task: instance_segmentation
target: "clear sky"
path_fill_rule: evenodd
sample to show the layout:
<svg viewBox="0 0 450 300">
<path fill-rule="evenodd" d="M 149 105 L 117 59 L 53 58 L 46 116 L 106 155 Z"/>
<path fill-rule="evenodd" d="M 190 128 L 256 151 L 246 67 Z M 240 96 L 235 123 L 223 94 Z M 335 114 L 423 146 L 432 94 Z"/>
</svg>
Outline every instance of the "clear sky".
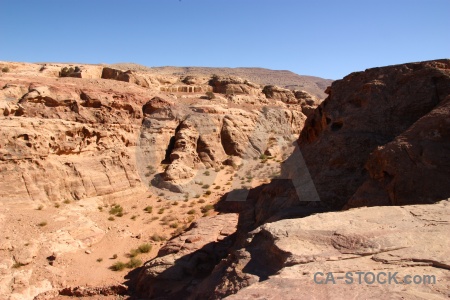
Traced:
<svg viewBox="0 0 450 300">
<path fill-rule="evenodd" d="M 311 75 L 334 79 L 340 78 L 351 72 L 373 67 L 408 62 L 450 57 L 450 0 L 296 0 L 290 1 L 274 0 L 54 0 L 0 0 L 0 61 L 105 63 L 132 62 L 150 66 L 262 67 L 271 69 L 288 70 L 304 75 Z"/>
</svg>

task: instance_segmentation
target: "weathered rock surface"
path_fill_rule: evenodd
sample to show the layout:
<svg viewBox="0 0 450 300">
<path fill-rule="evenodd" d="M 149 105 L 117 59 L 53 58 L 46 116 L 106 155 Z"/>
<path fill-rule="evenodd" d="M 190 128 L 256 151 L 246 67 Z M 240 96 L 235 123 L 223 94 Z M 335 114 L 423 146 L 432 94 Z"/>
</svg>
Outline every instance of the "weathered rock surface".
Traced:
<svg viewBox="0 0 450 300">
<path fill-rule="evenodd" d="M 253 83 L 238 77 L 230 76 L 213 76 L 209 82 L 209 83 L 213 88 L 213 92 L 227 94 L 243 94 L 256 95 L 260 95 L 261 91 L 259 85 Z"/>
<path fill-rule="evenodd" d="M 236 229 L 237 219 L 237 214 L 225 214 L 201 219 L 193 224 L 190 230 L 181 235 L 170 240 L 158 253 L 158 257 L 146 263 L 137 280 L 134 285 L 141 295 L 150 298 L 164 297 L 169 299 L 186 298 L 186 290 L 193 289 L 200 280 L 211 272 L 215 265 L 223 258 L 227 256 L 227 251 L 234 241 L 232 236 Z"/>
<path fill-rule="evenodd" d="M 449 282 L 450 262 L 445 253 L 450 244 L 449 240 L 444 238 L 450 226 L 450 200 L 445 200 L 433 205 L 418 205 L 412 206 L 364 208 L 343 212 L 321 214 L 301 219 L 284 220 L 264 225 L 251 233 L 246 249 L 241 252 L 243 257 L 236 260 L 233 272 L 240 274 L 248 274 L 256 281 L 249 287 L 241 290 L 229 299 L 279 299 L 280 295 L 284 299 L 308 298 L 312 299 L 333 298 L 357 298 L 363 295 L 368 299 L 392 298 L 397 299 L 411 298 L 418 299 L 430 298 L 443 299 L 449 296 Z M 396 277 L 398 284 L 365 283 L 359 284 L 356 272 L 389 273 L 399 272 Z M 403 284 L 405 275 L 420 276 L 423 281 L 424 275 L 435 276 L 436 281 L 432 284 L 408 285 L 406 290 Z M 316 279 L 325 282 L 327 273 L 332 272 L 336 283 L 318 284 L 314 282 L 314 275 L 318 272 L 323 272 Z M 353 284 L 346 284 L 343 278 L 348 272 L 352 272 Z M 386 275 L 380 280 L 389 279 Z M 372 276 L 367 276 L 368 280 L 372 280 Z M 261 279 L 267 279 L 261 282 L 256 282 Z"/>
<path fill-rule="evenodd" d="M 363 72 L 353 73 L 334 83 L 329 91 L 329 96 L 316 110 L 313 117 L 309 118 L 300 136 L 300 147 L 322 202 L 332 208 L 338 209 L 343 207 L 356 191 L 357 193 L 348 206 L 398 204 L 431 203 L 450 196 L 450 186 L 442 183 L 447 180 L 450 170 L 445 154 L 449 148 L 448 139 L 449 126 L 448 119 L 450 115 L 448 100 L 450 93 L 450 60 L 439 60 L 369 69 Z"/>
<path fill-rule="evenodd" d="M 173 268 L 175 259 L 167 260 L 172 252 L 180 253 L 178 249 L 182 249 L 182 239 L 170 242 L 159 258 L 147 263 L 140 276 L 138 290 L 142 295 L 156 297 L 160 294 L 149 290 L 159 289 L 158 280 L 173 280 L 178 283 L 183 280 L 184 287 L 174 289 L 177 293 L 165 294 L 169 300 L 181 294 L 188 299 L 219 299 L 235 293 L 230 299 L 287 299 L 310 298 L 345 297 L 356 298 L 360 295 L 365 295 L 371 299 L 388 297 L 392 294 L 399 298 L 403 297 L 432 298 L 441 299 L 448 298 L 450 263 L 445 251 L 450 245 L 450 241 L 444 238 L 450 229 L 450 199 L 431 205 L 420 205 L 396 207 L 380 207 L 353 209 L 349 211 L 319 214 L 299 219 L 288 219 L 262 225 L 250 233 L 242 248 L 234 249 L 228 257 L 217 265 L 209 276 L 193 285 L 190 276 L 188 281 L 179 268 Z M 359 285 L 357 272 L 396 273 L 397 284 L 386 285 L 378 283 L 372 284 L 363 282 Z M 436 280 L 434 284 L 409 285 L 405 290 L 403 284 L 405 275 L 433 276 Z M 323 272 L 315 279 L 325 281 L 328 272 L 333 272 L 336 284 L 318 284 L 314 282 L 314 275 L 318 272 Z M 186 232 L 184 244 L 203 238 L 196 231 Z M 352 272 L 353 284 L 346 284 L 342 278 L 348 272 Z M 181 262 L 192 258 L 191 252 L 184 250 L 189 254 L 177 260 Z M 172 267 L 173 272 L 168 272 L 168 266 Z M 163 270 L 157 269 L 163 265 Z M 384 280 L 388 277 L 379 277 Z"/>
</svg>

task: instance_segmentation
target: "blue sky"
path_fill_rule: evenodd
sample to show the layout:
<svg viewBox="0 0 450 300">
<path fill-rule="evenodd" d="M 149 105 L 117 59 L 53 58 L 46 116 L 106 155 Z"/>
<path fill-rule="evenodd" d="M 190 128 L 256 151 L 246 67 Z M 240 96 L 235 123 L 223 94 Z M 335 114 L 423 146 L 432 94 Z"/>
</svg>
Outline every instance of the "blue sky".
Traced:
<svg viewBox="0 0 450 300">
<path fill-rule="evenodd" d="M 149 66 L 168 66 L 255 67 L 289 70 L 302 75 L 311 75 L 334 79 L 341 78 L 349 73 L 373 67 L 408 62 L 450 57 L 450 0 L 380 0 L 376 1 L 330 0 L 289 1 L 245 0 L 55 0 L 26 1 L 17 0 L 0 0 L 0 60 L 34 62 L 72 62 L 97 63 L 134 62 Z"/>
</svg>

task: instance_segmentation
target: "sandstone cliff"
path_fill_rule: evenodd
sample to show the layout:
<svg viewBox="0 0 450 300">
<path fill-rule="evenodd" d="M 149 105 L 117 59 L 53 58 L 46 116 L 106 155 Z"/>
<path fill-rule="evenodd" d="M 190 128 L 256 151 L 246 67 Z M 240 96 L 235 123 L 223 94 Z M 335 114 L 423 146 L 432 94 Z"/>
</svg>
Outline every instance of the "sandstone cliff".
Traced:
<svg viewBox="0 0 450 300">
<path fill-rule="evenodd" d="M 450 197 L 450 189 L 446 183 L 450 170 L 446 154 L 450 148 L 449 140 L 450 60 L 439 60 L 370 69 L 363 72 L 353 73 L 334 83 L 328 91 L 329 96 L 316 110 L 313 117 L 309 118 L 300 136 L 300 147 L 322 202 L 332 208 L 340 209 L 351 199 L 347 207 L 370 205 L 429 203 Z"/>
</svg>

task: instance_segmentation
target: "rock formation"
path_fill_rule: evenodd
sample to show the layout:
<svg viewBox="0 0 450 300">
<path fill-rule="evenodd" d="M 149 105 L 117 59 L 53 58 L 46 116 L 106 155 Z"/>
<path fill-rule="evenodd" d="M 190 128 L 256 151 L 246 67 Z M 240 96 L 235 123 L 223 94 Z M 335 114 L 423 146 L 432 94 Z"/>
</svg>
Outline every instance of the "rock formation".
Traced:
<svg viewBox="0 0 450 300">
<path fill-rule="evenodd" d="M 450 197 L 450 187 L 444 183 L 450 171 L 445 154 L 449 148 L 448 129 L 450 82 L 450 60 L 440 60 L 370 69 L 363 72 L 353 73 L 334 83 L 328 91 L 329 97 L 316 109 L 313 117 L 309 118 L 300 136 L 300 147 L 323 204 L 335 209 L 340 209 L 353 197 L 347 207 L 366 205 L 429 203 Z"/>
<path fill-rule="evenodd" d="M 450 189 L 445 183 L 449 176 L 450 166 L 445 158 L 449 148 L 449 126 L 450 60 L 441 60 L 371 69 L 350 75 L 334 83 L 328 91 L 329 96 L 307 120 L 299 141 L 301 151 L 321 201 L 315 201 L 297 193 L 294 179 L 278 179 L 249 191 L 246 202 L 221 201 L 216 208 L 223 213 L 240 213 L 234 245 L 228 248 L 228 256 L 217 264 L 207 277 L 185 283 L 181 292 L 189 299 L 218 299 L 235 294 L 231 299 L 278 298 L 296 299 L 301 294 L 308 298 L 325 298 L 330 295 L 341 297 L 366 297 L 381 298 L 393 293 L 397 297 L 448 298 L 449 283 L 447 279 L 450 266 L 444 250 L 450 246 L 447 238 Z M 399 285 L 346 284 L 338 280 L 337 284 L 321 285 L 314 282 L 316 272 L 323 272 L 319 279 L 325 280 L 327 272 L 333 272 L 336 277 L 351 272 L 390 272 L 398 272 Z M 416 285 L 404 290 L 402 283 L 407 275 L 429 275 L 437 281 L 431 285 Z M 282 174 L 292 174 L 288 165 L 301 164 L 300 156 L 292 156 L 284 163 Z M 383 207 L 362 208 L 341 212 L 323 212 L 344 207 L 349 208 L 359 206 L 389 205 Z M 156 297 L 162 294 L 148 292 L 139 280 L 138 295 Z M 421 204 L 433 204 L 392 207 L 390 205 Z"/>
<path fill-rule="evenodd" d="M 214 88 L 209 84 L 213 74 L 191 77 L 125 70 L 96 65 L 52 64 L 35 64 L 0 62 L 0 68 L 7 67 L 9 71 L 0 73 L 0 223 L 3 231 L 0 246 L 0 295 L 6 295 L 12 299 L 31 299 L 38 294 L 45 298 L 54 295 L 81 295 L 113 293 L 120 274 L 111 275 L 107 265 L 113 253 L 103 253 L 119 247 L 124 254 L 135 246 L 148 229 L 164 230 L 164 234 L 182 230 L 192 222 L 192 218 L 181 218 L 175 227 L 137 212 L 137 205 L 155 206 L 155 214 L 169 204 L 170 197 L 192 197 L 205 193 L 217 173 L 229 174 L 242 166 L 244 160 L 254 160 L 265 152 L 281 158 L 283 150 L 297 137 L 306 118 L 300 105 L 288 106 L 280 101 L 270 101 L 263 95 L 259 86 L 240 78 L 239 83 L 224 82 L 226 88 L 211 100 L 204 94 Z M 207 190 L 212 195 L 206 200 L 209 205 L 230 187 L 224 184 L 219 189 Z M 111 214 L 109 206 L 123 204 L 124 214 Z M 234 228 L 237 217 L 224 216 L 227 225 Z M 212 180 L 200 185 L 194 181 L 199 174 Z M 80 285 L 95 281 L 100 288 L 84 288 Z M 184 216 L 190 208 L 184 203 L 177 207 Z M 92 278 L 96 265 L 105 278 Z M 190 192 L 190 195 L 172 193 L 168 191 Z M 189 185 L 196 184 L 196 190 L 188 190 Z M 162 245 L 154 243 L 154 252 Z M 135 214 L 124 216 L 134 210 Z"/>
</svg>

